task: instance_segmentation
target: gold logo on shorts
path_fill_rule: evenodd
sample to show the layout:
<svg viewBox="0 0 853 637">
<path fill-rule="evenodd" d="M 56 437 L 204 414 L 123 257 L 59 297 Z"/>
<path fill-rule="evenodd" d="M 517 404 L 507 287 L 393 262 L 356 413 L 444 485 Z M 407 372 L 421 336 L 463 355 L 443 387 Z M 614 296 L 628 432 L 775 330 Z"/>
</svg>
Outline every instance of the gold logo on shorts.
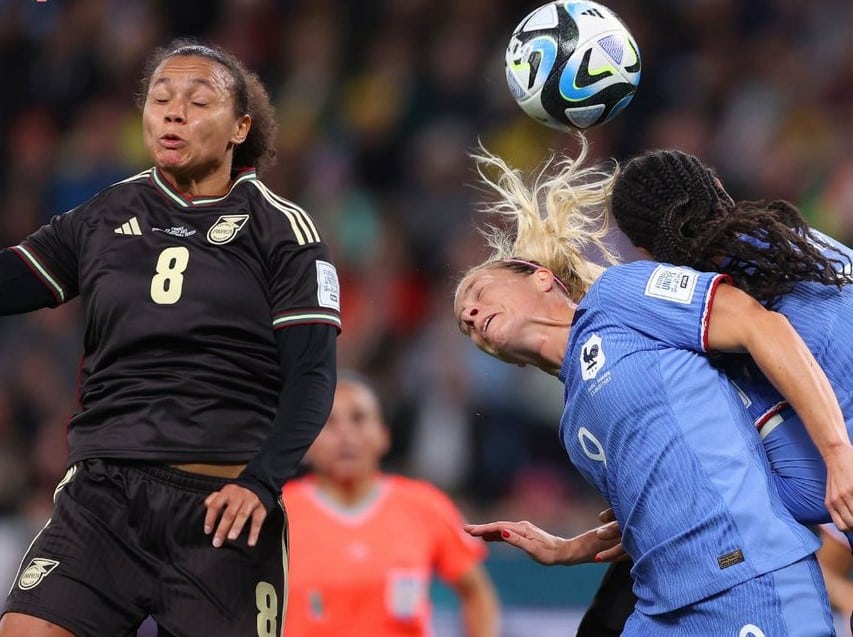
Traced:
<svg viewBox="0 0 853 637">
<path fill-rule="evenodd" d="M 743 553 L 741 549 L 737 549 L 717 558 L 719 566 L 721 570 L 725 569 L 745 561 Z"/>
<path fill-rule="evenodd" d="M 29 590 L 34 588 L 39 585 L 46 576 L 59 565 L 59 561 L 43 558 L 34 558 L 24 570 L 21 575 L 18 581 L 18 587 L 22 590 Z"/>
</svg>

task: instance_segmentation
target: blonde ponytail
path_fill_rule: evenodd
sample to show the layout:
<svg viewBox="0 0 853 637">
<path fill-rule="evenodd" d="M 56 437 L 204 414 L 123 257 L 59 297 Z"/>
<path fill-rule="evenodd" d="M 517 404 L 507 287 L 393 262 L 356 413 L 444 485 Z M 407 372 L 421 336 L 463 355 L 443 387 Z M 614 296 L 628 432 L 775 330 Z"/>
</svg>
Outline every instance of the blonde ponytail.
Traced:
<svg viewBox="0 0 853 637">
<path fill-rule="evenodd" d="M 576 158 L 552 157 L 543 164 L 528 185 L 523 174 L 513 169 L 502 159 L 481 148 L 481 152 L 473 155 L 483 185 L 498 195 L 497 200 L 482 205 L 482 213 L 499 218 L 497 223 L 486 224 L 479 229 L 493 253 L 486 261 L 468 272 L 495 266 L 504 260 L 521 259 L 537 263 L 551 270 L 556 277 L 564 283 L 572 299 L 578 302 L 605 268 L 590 260 L 589 251 L 598 251 L 601 260 L 608 264 L 616 263 L 617 257 L 603 241 L 609 230 L 607 211 L 609 198 L 618 174 L 618 166 L 609 172 L 599 167 L 584 167 L 589 149 L 587 139 L 578 133 L 581 149 Z"/>
</svg>

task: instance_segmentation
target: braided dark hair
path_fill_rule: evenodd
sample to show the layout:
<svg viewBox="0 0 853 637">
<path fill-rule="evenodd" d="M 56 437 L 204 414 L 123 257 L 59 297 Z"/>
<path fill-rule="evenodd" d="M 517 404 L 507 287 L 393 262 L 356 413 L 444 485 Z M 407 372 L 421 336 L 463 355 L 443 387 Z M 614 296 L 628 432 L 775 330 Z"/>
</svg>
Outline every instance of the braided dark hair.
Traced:
<svg viewBox="0 0 853 637">
<path fill-rule="evenodd" d="M 678 265 L 686 265 L 702 271 L 720 271 L 730 275 L 738 287 L 771 306 L 799 282 L 810 281 L 839 287 L 851 282 L 840 266 L 850 267 L 850 259 L 839 252 L 837 257 L 824 255 L 822 248 L 831 248 L 813 232 L 797 208 L 786 201 L 733 201 L 711 171 L 698 158 L 678 151 L 667 150 L 647 153 L 635 157 L 625 164 L 615 184 L 611 201 L 611 210 L 620 228 L 636 246 L 648 250 L 654 259 Z"/>
</svg>

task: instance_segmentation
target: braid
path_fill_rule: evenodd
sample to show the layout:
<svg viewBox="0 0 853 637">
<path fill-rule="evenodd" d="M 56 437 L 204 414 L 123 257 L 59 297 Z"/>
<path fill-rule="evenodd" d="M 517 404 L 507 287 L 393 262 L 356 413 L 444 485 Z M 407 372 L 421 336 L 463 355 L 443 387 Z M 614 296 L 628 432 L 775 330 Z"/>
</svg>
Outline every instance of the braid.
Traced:
<svg viewBox="0 0 853 637">
<path fill-rule="evenodd" d="M 840 252 L 836 257 L 826 256 L 821 249 L 830 247 L 814 235 L 797 208 L 785 201 L 759 202 L 733 202 L 710 170 L 695 157 L 676 151 L 658 151 L 636 157 L 627 163 L 615 185 L 611 205 L 613 214 L 622 230 L 636 246 L 649 250 L 655 259 L 704 271 L 720 271 L 731 275 L 736 285 L 760 300 L 772 305 L 799 282 L 808 281 L 840 286 L 850 282 L 839 266 L 850 263 Z"/>
<path fill-rule="evenodd" d="M 706 270 L 715 265 L 714 255 L 725 255 L 729 257 L 722 265 L 713 268 L 731 275 L 737 285 L 758 299 L 773 305 L 781 296 L 790 292 L 798 282 L 808 281 L 841 287 L 851 281 L 842 271 L 850 263 L 847 257 L 832 249 L 836 256 L 828 256 L 822 249 L 832 248 L 812 233 L 808 225 L 796 208 L 786 201 L 739 201 L 729 215 L 710 220 L 697 232 L 704 243 L 703 254 L 694 267 Z"/>
</svg>

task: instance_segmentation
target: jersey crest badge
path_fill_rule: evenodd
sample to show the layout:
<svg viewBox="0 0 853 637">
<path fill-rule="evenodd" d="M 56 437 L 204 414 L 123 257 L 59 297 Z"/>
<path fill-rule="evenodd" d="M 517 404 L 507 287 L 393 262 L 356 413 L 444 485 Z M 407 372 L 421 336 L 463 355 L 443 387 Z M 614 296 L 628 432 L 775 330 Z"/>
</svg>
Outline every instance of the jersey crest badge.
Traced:
<svg viewBox="0 0 853 637">
<path fill-rule="evenodd" d="M 23 571 L 18 581 L 18 588 L 22 590 L 29 590 L 34 588 L 39 585 L 46 576 L 59 565 L 59 561 L 43 558 L 33 558 L 28 565 Z"/>
<path fill-rule="evenodd" d="M 210 243 L 217 245 L 222 245 L 231 241 L 245 224 L 249 218 L 249 214 L 234 214 L 232 215 L 221 215 L 207 233 L 207 238 Z"/>
<path fill-rule="evenodd" d="M 594 334 L 582 345 L 580 358 L 581 370 L 581 374 L 584 381 L 594 379 L 603 366 L 606 360 L 602 344 L 602 340 L 599 335 Z"/>
</svg>

